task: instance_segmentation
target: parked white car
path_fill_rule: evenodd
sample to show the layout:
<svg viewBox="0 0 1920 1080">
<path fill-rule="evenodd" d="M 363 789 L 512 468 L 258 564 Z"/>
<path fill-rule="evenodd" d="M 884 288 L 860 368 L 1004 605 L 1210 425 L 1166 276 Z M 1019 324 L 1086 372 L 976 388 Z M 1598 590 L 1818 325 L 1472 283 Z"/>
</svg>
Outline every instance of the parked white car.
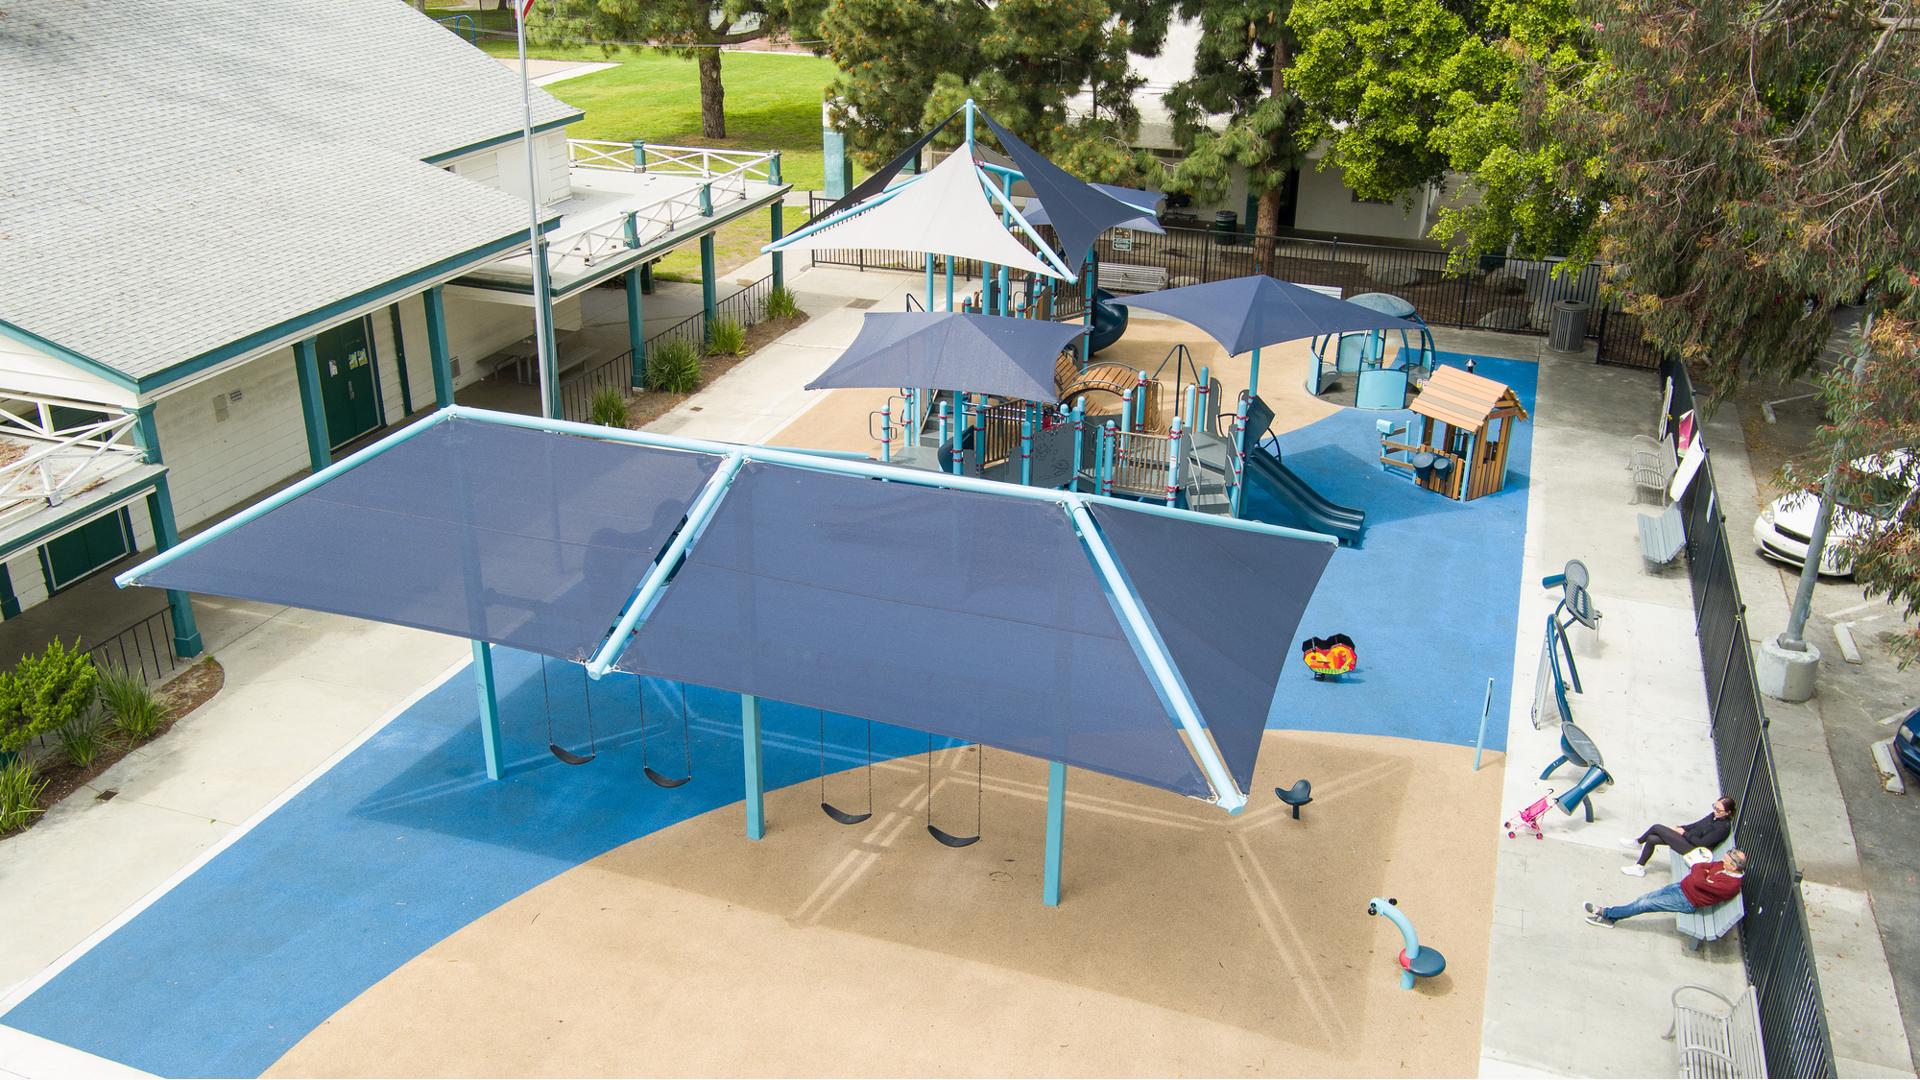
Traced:
<svg viewBox="0 0 1920 1080">
<path fill-rule="evenodd" d="M 1754 538 L 1762 555 L 1794 567 L 1804 566 L 1819 502 L 1814 493 L 1802 491 L 1780 496 L 1762 510 L 1753 525 Z M 1870 533 L 1914 500 L 1917 488 L 1877 509 L 1872 515 L 1835 512 L 1819 563 L 1820 574 L 1848 578 L 1853 574 L 1851 547 L 1855 540 Z M 1911 451 L 1900 451 L 1884 457 L 1877 455 L 1860 458 L 1851 463 L 1855 469 L 1897 479 L 1905 469 Z"/>
</svg>

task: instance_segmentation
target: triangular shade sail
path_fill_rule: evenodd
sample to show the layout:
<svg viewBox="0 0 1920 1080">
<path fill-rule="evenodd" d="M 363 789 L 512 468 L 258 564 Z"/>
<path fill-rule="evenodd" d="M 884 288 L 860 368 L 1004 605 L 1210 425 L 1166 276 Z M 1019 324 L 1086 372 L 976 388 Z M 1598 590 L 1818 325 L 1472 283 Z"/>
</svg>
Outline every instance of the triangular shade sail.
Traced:
<svg viewBox="0 0 1920 1080">
<path fill-rule="evenodd" d="M 1047 276 L 1060 275 L 1014 237 L 985 193 L 973 162 L 964 154 L 952 154 L 926 174 L 898 188 L 872 207 L 817 232 L 768 245 L 767 250 L 860 249 L 904 250 L 979 260 Z"/>
<path fill-rule="evenodd" d="M 1117 298 L 1109 303 L 1165 313 L 1200 328 L 1235 356 L 1260 347 L 1332 333 L 1378 329 L 1419 329 L 1418 324 L 1261 274 Z"/>
<path fill-rule="evenodd" d="M 1334 550 L 1334 545 L 1282 540 L 1229 529 L 1197 529 L 1185 523 L 1102 504 L 1093 508 L 1094 517 L 1122 565 L 1132 568 L 1128 576 L 1189 688 L 1232 775 L 1243 790 L 1251 790 L 1252 776 L 1277 682 L 1309 600 Z"/>
<path fill-rule="evenodd" d="M 560 436 L 456 418 L 445 421 L 244 526 L 138 578 L 139 584 L 284 604 L 483 640 L 576 661 L 592 655 L 718 462 L 707 456 Z"/>
<path fill-rule="evenodd" d="M 1162 193 L 1141 189 L 1134 189 L 1096 183 L 1087 185 L 1100 193 L 1142 210 L 1142 216 L 1120 222 L 1112 227 L 1162 235 L 1166 232 L 1157 219 L 1157 205 L 1165 197 Z M 1029 200 L 1023 208 L 1023 214 L 1031 225 L 1052 224 L 1052 219 L 1045 206 L 1037 197 Z"/>
<path fill-rule="evenodd" d="M 655 612 L 647 619 L 615 666 L 622 670 L 681 679 L 982 743 L 1202 797 L 1210 790 L 1129 643 L 1065 511 L 1049 503 L 784 469 L 753 463 L 746 466 Z"/>
<path fill-rule="evenodd" d="M 807 389 L 914 387 L 980 393 L 1052 403 L 1058 399 L 1053 373 L 1060 351 L 1083 332 L 1082 326 L 1032 319 L 949 312 L 867 313 L 859 335 L 827 370 L 807 385 Z"/>
<path fill-rule="evenodd" d="M 1103 193 L 1055 165 L 991 118 L 982 114 L 982 118 L 1020 170 L 1025 180 L 1048 209 L 1052 225 L 1068 266 L 1077 270 L 1084 262 L 1095 240 L 1105 230 L 1141 216 L 1139 209 Z"/>
</svg>

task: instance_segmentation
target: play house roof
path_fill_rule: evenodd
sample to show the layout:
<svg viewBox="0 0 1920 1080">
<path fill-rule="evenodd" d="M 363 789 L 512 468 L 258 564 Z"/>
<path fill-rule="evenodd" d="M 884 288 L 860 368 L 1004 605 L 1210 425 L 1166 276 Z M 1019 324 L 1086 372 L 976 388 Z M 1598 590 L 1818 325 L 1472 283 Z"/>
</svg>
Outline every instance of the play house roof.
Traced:
<svg viewBox="0 0 1920 1080">
<path fill-rule="evenodd" d="M 1515 392 L 1504 384 L 1449 365 L 1436 368 L 1410 406 L 1413 412 L 1459 428 L 1476 431 L 1497 415 L 1524 420 L 1528 417 Z"/>
<path fill-rule="evenodd" d="M 1335 546 L 1328 537 L 1070 493 L 1031 489 L 792 451 L 682 440 L 453 407 L 436 414 L 122 575 L 120 581 L 305 607 L 482 640 L 588 664 L 756 695 L 1041 757 L 1233 806 L 1243 804 L 1289 642 Z"/>
</svg>

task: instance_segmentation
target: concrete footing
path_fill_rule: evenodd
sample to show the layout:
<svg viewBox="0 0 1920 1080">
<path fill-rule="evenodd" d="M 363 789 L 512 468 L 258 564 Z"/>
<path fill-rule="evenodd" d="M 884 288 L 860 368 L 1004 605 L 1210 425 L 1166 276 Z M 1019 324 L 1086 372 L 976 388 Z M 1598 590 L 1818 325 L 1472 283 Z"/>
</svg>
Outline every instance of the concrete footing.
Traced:
<svg viewBox="0 0 1920 1080">
<path fill-rule="evenodd" d="M 1801 650 L 1791 649 L 1782 644 L 1777 636 L 1763 640 L 1759 654 L 1755 657 L 1755 674 L 1760 691 L 1767 696 L 1787 702 L 1805 702 L 1814 695 L 1821 654 L 1817 647 L 1807 642 Z"/>
</svg>

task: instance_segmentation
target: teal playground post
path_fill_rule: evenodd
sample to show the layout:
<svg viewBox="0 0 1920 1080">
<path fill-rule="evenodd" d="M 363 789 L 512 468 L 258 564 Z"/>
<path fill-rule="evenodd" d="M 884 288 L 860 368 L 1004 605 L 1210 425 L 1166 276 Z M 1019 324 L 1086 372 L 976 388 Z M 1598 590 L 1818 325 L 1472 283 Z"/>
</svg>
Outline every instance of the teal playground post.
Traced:
<svg viewBox="0 0 1920 1080">
<path fill-rule="evenodd" d="M 1494 679 L 1490 677 L 1487 682 L 1486 692 L 1476 742 L 1476 752 L 1474 760 L 1474 772 L 1480 769 L 1494 686 Z"/>
<path fill-rule="evenodd" d="M 1445 970 L 1445 958 L 1436 948 L 1421 946 L 1411 922 L 1398 908 L 1396 899 L 1375 897 L 1369 900 L 1367 914 L 1386 916 L 1402 934 L 1404 946 L 1397 958 L 1401 971 L 1401 986 L 1404 991 L 1413 989 L 1416 979 L 1436 976 Z"/>
<path fill-rule="evenodd" d="M 741 695 L 744 782 L 745 786 L 746 834 L 748 838 L 757 841 L 764 837 L 765 828 L 764 807 L 764 781 L 761 750 L 761 712 L 759 699 L 753 695 Z"/>
<path fill-rule="evenodd" d="M 1072 458 L 1072 475 L 1067 489 L 1075 491 L 1079 490 L 1079 484 L 1083 466 L 1084 430 L 1084 394 L 1074 404 L 1071 415 L 1073 435 Z"/>
<path fill-rule="evenodd" d="M 1066 777 L 1066 765 L 1062 761 L 1049 761 L 1048 799 L 1043 887 L 1043 901 L 1046 906 L 1058 906 L 1060 902 L 1060 882 L 1063 842 Z"/>
</svg>

